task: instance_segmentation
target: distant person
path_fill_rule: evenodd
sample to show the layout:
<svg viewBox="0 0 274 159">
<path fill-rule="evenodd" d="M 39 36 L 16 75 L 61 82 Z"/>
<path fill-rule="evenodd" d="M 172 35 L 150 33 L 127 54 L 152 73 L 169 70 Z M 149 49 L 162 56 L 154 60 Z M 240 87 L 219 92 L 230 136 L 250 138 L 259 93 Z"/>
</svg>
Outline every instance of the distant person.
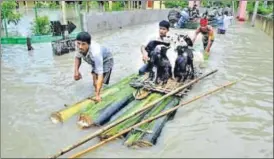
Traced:
<svg viewBox="0 0 274 159">
<path fill-rule="evenodd" d="M 209 54 L 212 45 L 214 41 L 214 31 L 212 26 L 208 25 L 208 20 L 204 18 L 203 17 L 200 21 L 200 26 L 196 31 L 194 37 L 192 41 L 193 41 L 193 45 L 196 39 L 200 32 L 203 36 L 202 38 L 203 46 L 203 47 L 205 51 L 205 59 L 207 59 L 210 53 Z"/>
<path fill-rule="evenodd" d="M 91 38 L 90 34 L 87 32 L 80 32 L 76 37 L 76 43 L 77 51 L 78 51 L 75 56 L 74 77 L 76 81 L 81 79 L 82 77 L 81 72 L 80 74 L 79 69 L 81 65 L 81 59 L 82 59 L 88 63 L 92 68 L 91 74 L 93 79 L 93 85 L 95 89 L 95 96 L 96 94 L 95 100 L 100 103 L 101 99 L 100 94 L 103 83 L 108 85 L 110 79 L 111 73 L 113 66 L 114 63 L 112 54 L 106 47 L 102 46 L 93 40 Z"/>
<path fill-rule="evenodd" d="M 181 16 L 178 22 L 178 28 L 184 28 L 186 24 L 189 20 L 190 19 L 189 10 L 188 8 L 184 8 L 181 13 Z"/>
<path fill-rule="evenodd" d="M 29 37 L 26 38 L 27 42 L 27 47 L 28 51 L 33 50 L 34 50 L 34 49 L 31 44 L 31 38 Z"/>
<path fill-rule="evenodd" d="M 223 8 L 220 6 L 218 6 L 217 12 L 217 16 L 222 16 L 223 14 Z"/>
<path fill-rule="evenodd" d="M 26 42 L 27 46 L 27 49 L 28 51 L 33 50 L 34 50 L 34 49 L 31 44 L 31 39 L 32 33 L 33 32 L 29 31 L 27 33 L 26 31 L 25 37 L 26 35 L 26 40 L 27 44 Z"/>
<path fill-rule="evenodd" d="M 233 16 L 233 11 L 231 7 L 230 8 L 230 4 L 227 4 L 227 6 L 223 8 L 223 14 L 226 10 L 228 12 L 228 16 Z"/>
<path fill-rule="evenodd" d="M 179 8 L 178 7 L 177 5 L 175 8 L 169 11 L 168 16 L 169 23 L 170 23 L 173 28 L 174 26 L 179 20 L 181 16 L 180 12 L 181 12 Z"/>
<path fill-rule="evenodd" d="M 191 10 L 190 13 L 190 17 L 193 18 L 199 18 L 200 13 L 199 12 L 199 8 L 198 10 L 196 3 Z"/>
<path fill-rule="evenodd" d="M 228 29 L 228 27 L 231 23 L 232 18 L 233 20 L 233 16 L 229 16 L 228 13 L 228 11 L 225 11 L 223 17 L 222 17 L 220 25 L 218 27 L 218 32 L 216 33 L 221 34 L 225 34 L 227 29 Z"/>
<path fill-rule="evenodd" d="M 105 10 L 104 6 L 105 2 L 103 1 L 97 1 L 99 6 L 99 11 L 104 11 Z"/>
</svg>

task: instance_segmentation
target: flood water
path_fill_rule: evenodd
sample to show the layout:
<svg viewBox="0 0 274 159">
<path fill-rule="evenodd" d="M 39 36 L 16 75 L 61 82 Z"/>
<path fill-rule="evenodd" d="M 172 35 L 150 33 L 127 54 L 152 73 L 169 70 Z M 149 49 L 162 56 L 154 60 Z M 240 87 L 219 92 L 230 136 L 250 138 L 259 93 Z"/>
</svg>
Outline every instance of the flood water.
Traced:
<svg viewBox="0 0 274 159">
<path fill-rule="evenodd" d="M 166 124 L 156 145 L 150 148 L 133 150 L 122 145 L 122 140 L 114 141 L 82 157 L 221 157 L 273 157 L 273 40 L 258 29 L 250 27 L 247 23 L 236 23 L 228 29 L 227 35 L 216 35 L 216 39 L 213 45 L 208 65 L 204 71 L 209 71 L 218 68 L 217 73 L 197 83 L 189 93 L 187 99 L 200 94 L 227 82 L 246 76 L 244 80 L 233 86 L 190 104 L 178 110 L 174 119 Z M 77 82 L 73 81 L 73 66 L 74 54 L 72 53 L 57 57 L 53 56 L 50 43 L 32 44 L 35 50 L 28 52 L 25 45 L 2 45 L 1 72 L 1 157 L 48 157 L 63 148 L 76 142 L 81 138 L 97 129 L 80 130 L 76 124 L 77 117 L 72 118 L 63 124 L 53 125 L 49 118 L 51 113 L 62 108 L 64 104 L 72 104 L 92 94 L 93 92 L 92 79 L 89 73 L 91 69 L 86 63 L 82 63 L 81 71 L 83 79 Z M 107 31 L 93 36 L 97 41 L 111 48 L 114 55 L 115 64 L 110 83 L 116 82 L 128 75 L 135 73 L 142 64 L 140 52 L 140 44 L 149 36 L 157 32 L 157 22 L 123 29 L 116 31 Z M 76 149 L 81 150 L 97 142 L 96 139 Z M 73 151 L 63 156 L 66 157 L 78 151 Z M 187 31 L 191 37 L 194 31 Z M 200 38 L 197 43 L 201 42 Z"/>
<path fill-rule="evenodd" d="M 11 36 L 26 36 L 29 34 L 31 34 L 33 25 L 35 18 L 35 10 L 32 8 L 21 8 L 16 11 L 22 15 L 17 25 L 15 25 L 11 23 L 7 25 L 8 35 Z M 62 14 L 62 10 L 60 9 L 39 8 L 38 8 L 37 9 L 37 16 L 47 16 L 50 22 L 51 21 L 58 21 L 63 22 Z M 80 16 L 75 7 L 71 8 L 67 8 L 66 11 L 66 20 L 71 22 L 76 25 L 74 32 L 79 32 L 81 29 L 80 20 Z M 5 36 L 6 35 L 4 29 L 1 29 L 2 33 L 1 35 Z M 82 14 L 86 11 L 82 10 L 81 12 Z M 91 10 L 90 9 L 90 13 L 96 11 Z"/>
</svg>

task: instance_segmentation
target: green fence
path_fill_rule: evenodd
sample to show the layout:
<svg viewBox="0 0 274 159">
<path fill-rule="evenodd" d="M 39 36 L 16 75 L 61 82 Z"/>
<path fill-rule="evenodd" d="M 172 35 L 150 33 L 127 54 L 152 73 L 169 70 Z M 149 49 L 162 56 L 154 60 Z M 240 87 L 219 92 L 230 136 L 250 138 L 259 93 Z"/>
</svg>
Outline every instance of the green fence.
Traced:
<svg viewBox="0 0 274 159">
<path fill-rule="evenodd" d="M 32 36 L 31 38 L 31 42 L 34 43 L 39 43 L 50 42 L 55 40 L 59 40 L 62 39 L 62 36 L 43 35 L 41 36 Z M 28 37 L 1 37 L 1 44 L 26 44 L 27 42 L 26 38 Z M 73 33 L 68 36 L 71 38 L 75 38 L 77 34 L 78 33 Z"/>
</svg>

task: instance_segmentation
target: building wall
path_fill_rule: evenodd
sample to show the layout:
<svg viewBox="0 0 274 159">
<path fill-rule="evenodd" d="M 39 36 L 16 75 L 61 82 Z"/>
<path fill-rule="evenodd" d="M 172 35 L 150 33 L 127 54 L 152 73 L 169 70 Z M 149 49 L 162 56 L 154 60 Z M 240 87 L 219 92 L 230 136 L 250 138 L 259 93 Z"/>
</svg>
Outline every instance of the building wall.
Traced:
<svg viewBox="0 0 274 159">
<path fill-rule="evenodd" d="M 107 30 L 122 28 L 122 27 L 141 24 L 145 23 L 154 22 L 162 20 L 167 20 L 167 16 L 169 11 L 170 10 L 164 9 L 160 10 L 135 10 L 127 11 L 109 12 L 105 12 L 89 14 L 82 14 L 83 22 L 82 22 L 84 30 L 90 32 L 88 33 L 92 33 Z"/>
</svg>

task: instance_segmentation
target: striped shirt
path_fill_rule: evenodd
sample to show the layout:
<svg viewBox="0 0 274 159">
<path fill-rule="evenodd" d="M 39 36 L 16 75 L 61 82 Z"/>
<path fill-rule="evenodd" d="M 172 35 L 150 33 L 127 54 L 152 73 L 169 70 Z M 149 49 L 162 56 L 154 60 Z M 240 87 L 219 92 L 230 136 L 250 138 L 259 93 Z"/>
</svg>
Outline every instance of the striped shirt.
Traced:
<svg viewBox="0 0 274 159">
<path fill-rule="evenodd" d="M 95 41 L 91 41 L 88 52 L 85 57 L 82 53 L 76 52 L 75 57 L 80 58 L 81 58 L 85 61 L 92 66 L 92 72 L 100 75 L 104 73 L 109 72 L 112 68 L 114 63 L 112 53 L 106 47 L 102 46 L 96 42 Z"/>
</svg>

